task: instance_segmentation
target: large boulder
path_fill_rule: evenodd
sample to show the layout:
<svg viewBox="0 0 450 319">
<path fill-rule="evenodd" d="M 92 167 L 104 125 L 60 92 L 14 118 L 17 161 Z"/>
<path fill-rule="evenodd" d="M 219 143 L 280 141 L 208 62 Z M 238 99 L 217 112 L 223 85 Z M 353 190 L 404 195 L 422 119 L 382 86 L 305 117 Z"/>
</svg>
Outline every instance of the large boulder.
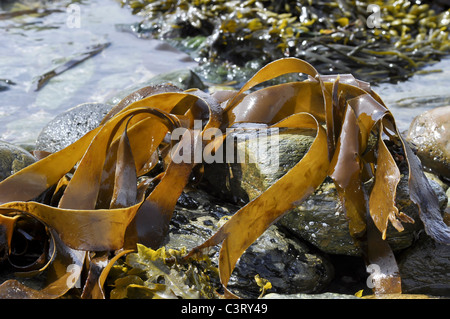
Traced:
<svg viewBox="0 0 450 319">
<path fill-rule="evenodd" d="M 210 189 L 227 198 L 241 203 L 245 203 L 255 198 L 261 194 L 299 161 L 305 155 L 314 139 L 313 135 L 307 132 L 284 130 L 278 135 L 264 134 L 257 136 L 249 133 L 247 139 L 242 138 L 237 139 L 235 152 L 243 152 L 247 159 L 256 158 L 253 164 L 250 160 L 240 163 L 214 163 L 205 167 L 205 178 L 209 183 Z M 326 253 L 356 256 L 362 255 L 360 250 L 349 233 L 348 221 L 340 201 L 334 184 L 328 177 L 315 192 L 298 206 L 284 216 L 277 222 L 291 233 L 311 243 Z M 396 203 L 400 211 L 413 218 L 416 222 L 412 224 L 404 224 L 405 231 L 399 232 L 389 225 L 387 233 L 387 239 L 395 251 L 409 247 L 413 242 L 418 232 L 423 229 L 418 213 L 418 208 L 409 198 L 407 169 L 403 174 L 397 189 Z M 443 210 L 447 202 L 444 191 L 436 181 L 430 180 L 431 185 L 438 196 Z M 266 157 L 270 154 L 276 154 L 279 159 L 268 161 Z M 264 146 L 264 156 L 260 156 L 260 145 Z M 236 134 L 246 134 L 244 131 Z M 368 190 L 371 184 L 366 184 Z M 273 143 L 274 138 L 277 142 Z"/>
</svg>

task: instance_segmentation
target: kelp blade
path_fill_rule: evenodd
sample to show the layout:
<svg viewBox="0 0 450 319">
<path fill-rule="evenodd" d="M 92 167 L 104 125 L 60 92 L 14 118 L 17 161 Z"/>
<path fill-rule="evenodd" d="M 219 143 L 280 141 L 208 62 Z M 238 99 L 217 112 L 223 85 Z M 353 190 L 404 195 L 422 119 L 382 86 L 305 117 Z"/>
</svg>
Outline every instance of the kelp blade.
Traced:
<svg viewBox="0 0 450 319">
<path fill-rule="evenodd" d="M 276 127 L 290 127 L 316 129 L 317 133 L 315 141 L 308 152 L 302 160 L 261 195 L 249 203 L 232 216 L 230 220 L 223 226 L 218 231 L 214 236 L 203 244 L 193 249 L 190 254 L 194 254 L 210 246 L 216 245 L 223 241 L 219 259 L 220 279 L 225 288 L 237 261 L 242 254 L 272 223 L 283 215 L 287 210 L 292 208 L 310 195 L 325 179 L 328 166 L 328 162 L 326 154 L 327 150 L 326 135 L 323 129 L 312 116 L 306 113 L 298 113 L 273 126 Z"/>
</svg>

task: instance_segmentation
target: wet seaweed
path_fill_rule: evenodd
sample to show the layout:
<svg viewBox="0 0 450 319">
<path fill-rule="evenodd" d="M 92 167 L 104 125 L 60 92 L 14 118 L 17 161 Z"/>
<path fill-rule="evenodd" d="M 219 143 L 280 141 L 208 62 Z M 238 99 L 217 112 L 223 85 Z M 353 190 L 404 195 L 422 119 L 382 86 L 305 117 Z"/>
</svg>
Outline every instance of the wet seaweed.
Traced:
<svg viewBox="0 0 450 319">
<path fill-rule="evenodd" d="M 67 58 L 67 61 L 55 67 L 34 79 L 33 82 L 34 91 L 39 91 L 43 87 L 53 78 L 71 69 L 77 65 L 95 56 L 100 53 L 110 45 L 110 42 L 98 44 L 86 48 L 86 51 L 72 55 L 72 56 Z"/>
<path fill-rule="evenodd" d="M 399 231 L 403 230 L 402 224 L 415 221 L 396 208 L 395 193 L 400 177 L 398 166 L 408 164 L 410 197 L 417 205 L 426 233 L 437 242 L 450 245 L 450 229 L 443 221 L 436 196 L 430 187 L 417 158 L 396 128 L 394 117 L 368 83 L 356 79 L 350 75 L 321 75 L 311 64 L 296 58 L 285 58 L 270 63 L 257 72 L 239 91 L 207 93 L 197 89 L 182 91 L 170 85 L 145 88 L 133 93 L 118 103 L 97 127 L 72 144 L 55 153 L 47 154 L 38 161 L 0 182 L 0 261 L 15 269 L 15 275 L 0 285 L 0 297 L 5 298 L 60 298 L 79 283 L 83 298 L 107 298 L 104 285 L 116 262 L 125 258 L 128 267 L 136 268 L 133 258 L 150 258 L 148 267 L 158 267 L 157 278 L 176 270 L 159 259 L 171 258 L 162 249 L 177 201 L 186 187 L 193 183 L 193 172 L 200 172 L 204 161 L 195 159 L 195 150 L 198 146 L 203 154 L 213 154 L 224 142 L 223 137 L 211 139 L 211 131 L 222 130 L 239 124 L 258 123 L 270 128 L 299 128 L 315 131 L 315 139 L 305 156 L 261 195 L 242 207 L 207 240 L 178 259 L 184 263 L 202 259 L 211 246 L 221 245 L 218 269 L 225 298 L 237 297 L 226 288 L 238 258 L 274 222 L 313 193 L 328 176 L 333 180 L 349 221 L 349 232 L 362 249 L 367 264 L 379 264 L 382 276 L 375 282 L 374 293 L 380 295 L 401 294 L 401 281 L 394 255 L 386 239 L 386 230 L 389 224 Z M 116 296 L 132 296 L 138 289 L 148 297 L 169 295 L 181 297 L 172 285 L 160 286 L 158 280 L 145 283 L 143 277 L 130 277 L 134 271 L 124 271 L 122 281 L 116 282 Z M 290 73 L 303 73 L 309 77 L 305 80 L 279 84 L 251 90 L 262 83 Z M 42 276 L 46 277 L 45 286 L 38 288 L 28 286 L 16 278 Z M 390 149 L 391 145 L 403 150 L 405 159 L 399 164 L 394 160 Z M 369 178 L 374 180 L 372 190 L 367 190 L 363 185 Z M 205 289 L 204 276 L 196 287 L 197 292 Z M 168 137 L 182 130 L 177 143 Z M 151 177 L 143 182 L 141 176 Z M 178 280 L 176 276 L 164 280 Z M 125 288 L 129 284 L 137 289 Z M 369 144 L 369 138 L 377 140 Z"/>
</svg>

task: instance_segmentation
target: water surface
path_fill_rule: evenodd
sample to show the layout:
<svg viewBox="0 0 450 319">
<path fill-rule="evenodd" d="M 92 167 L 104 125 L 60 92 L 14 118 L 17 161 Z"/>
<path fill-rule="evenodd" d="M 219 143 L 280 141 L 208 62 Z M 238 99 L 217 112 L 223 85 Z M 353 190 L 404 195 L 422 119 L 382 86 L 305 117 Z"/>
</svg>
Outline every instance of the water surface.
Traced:
<svg viewBox="0 0 450 319">
<path fill-rule="evenodd" d="M 145 81 L 158 74 L 179 69 L 193 68 L 198 65 L 185 54 L 170 48 L 156 40 L 140 39 L 129 33 L 118 31 L 115 25 L 137 23 L 141 18 L 132 15 L 128 8 L 122 8 L 116 0 L 104 0 L 76 1 L 60 0 L 46 8 L 60 10 L 43 16 L 24 15 L 9 19 L 0 20 L 0 140 L 16 143 L 33 144 L 41 129 L 58 114 L 81 103 L 90 102 L 104 102 L 118 92 L 137 83 Z M 450 104 L 450 59 L 446 59 L 425 69 L 425 71 L 441 69 L 441 72 L 416 75 L 406 82 L 395 84 L 383 84 L 373 87 L 392 111 L 401 131 L 405 131 L 414 117 L 431 108 Z M 53 78 L 38 91 L 34 90 L 36 83 L 36 78 L 68 60 L 72 57 L 87 51 L 89 47 L 106 43 L 111 44 L 100 53 Z M 74 19 L 77 12 L 65 8 L 72 2 L 79 10 L 79 20 Z"/>
</svg>

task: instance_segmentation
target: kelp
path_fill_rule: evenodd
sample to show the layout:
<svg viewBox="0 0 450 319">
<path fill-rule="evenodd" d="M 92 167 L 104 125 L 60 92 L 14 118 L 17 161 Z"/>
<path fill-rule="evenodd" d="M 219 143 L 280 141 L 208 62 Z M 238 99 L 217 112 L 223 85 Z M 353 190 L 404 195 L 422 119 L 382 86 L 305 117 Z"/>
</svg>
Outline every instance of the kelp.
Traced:
<svg viewBox="0 0 450 319">
<path fill-rule="evenodd" d="M 332 178 L 349 221 L 349 232 L 364 252 L 366 263 L 380 265 L 380 275 L 375 282 L 375 294 L 401 294 L 401 280 L 395 258 L 386 240 L 386 229 L 390 223 L 399 231 L 403 230 L 402 223 L 415 221 L 396 209 L 395 194 L 400 175 L 389 144 L 401 150 L 409 167 L 409 186 L 411 200 L 417 204 L 426 233 L 439 243 L 450 244 L 450 230 L 443 221 L 437 200 L 414 153 L 398 131 L 392 114 L 368 83 L 355 79 L 352 75 L 323 76 L 310 64 L 297 58 L 285 58 L 270 63 L 257 72 L 239 91 L 206 93 L 197 89 L 182 91 L 172 86 L 160 86 L 140 89 L 118 103 L 97 127 L 75 142 L 60 151 L 49 155 L 0 182 L 0 240 L 3 263 L 9 263 L 18 276 L 45 276 L 46 282 L 40 287 L 29 287 L 17 279 L 10 279 L 0 285 L 0 297 L 5 298 L 56 298 L 66 295 L 69 290 L 79 284 L 82 289 L 81 298 L 107 298 L 104 288 L 109 272 L 121 267 L 128 267 L 116 282 L 111 297 L 133 297 L 140 292 L 148 298 L 170 296 L 179 298 L 200 296 L 186 289 L 179 276 L 171 277 L 172 269 L 163 261 L 173 257 L 173 252 L 164 251 L 164 242 L 176 203 L 185 188 L 196 180 L 204 162 L 196 160 L 197 151 L 213 153 L 224 142 L 226 135 L 212 139 L 211 130 L 225 132 L 227 128 L 242 124 L 265 124 L 267 129 L 284 128 L 300 128 L 314 132 L 315 139 L 304 157 L 262 194 L 241 208 L 205 242 L 175 259 L 184 267 L 203 258 L 211 246 L 221 245 L 218 270 L 225 298 L 237 297 L 227 289 L 227 284 L 240 256 L 270 225 L 313 193 L 328 176 Z M 288 82 L 258 89 L 260 84 L 290 73 L 301 73 L 309 76 L 305 81 Z M 129 267 L 147 272 L 145 279 Z M 374 181 L 371 190 L 364 187 L 368 180 Z M 23 245 L 24 240 L 30 243 L 36 241 L 42 245 Z M 31 232 L 37 224 L 42 225 L 39 232 Z M 161 277 L 167 285 L 161 286 Z"/>
<path fill-rule="evenodd" d="M 426 65 L 430 64 L 448 54 L 450 50 L 448 32 L 450 13 L 448 6 L 431 1 L 419 1 L 413 2 L 405 0 L 375 1 L 308 1 L 304 0 L 294 1 L 265 0 L 251 1 L 236 0 L 232 1 L 212 0 L 208 1 L 188 0 L 122 0 L 122 4 L 130 8 L 132 12 L 143 17 L 143 21 L 132 26 L 130 31 L 141 37 L 151 37 L 165 40 L 190 54 L 201 64 L 196 72 L 212 83 L 232 81 L 244 82 L 248 76 L 270 61 L 285 57 L 297 57 L 308 61 L 314 65 L 320 73 L 329 74 L 351 73 L 358 78 L 372 83 L 390 81 L 395 82 L 405 80 Z"/>
</svg>

